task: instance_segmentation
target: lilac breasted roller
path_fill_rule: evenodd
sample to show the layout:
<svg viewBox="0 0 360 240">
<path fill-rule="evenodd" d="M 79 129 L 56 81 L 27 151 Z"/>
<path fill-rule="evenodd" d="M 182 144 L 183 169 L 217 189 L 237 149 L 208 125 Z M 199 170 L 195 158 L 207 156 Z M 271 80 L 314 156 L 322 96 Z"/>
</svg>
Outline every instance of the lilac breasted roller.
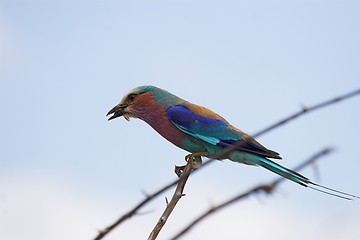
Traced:
<svg viewBox="0 0 360 240">
<path fill-rule="evenodd" d="M 227 147 L 231 146 L 241 140 L 248 139 L 244 145 L 229 153 L 221 159 L 229 159 L 232 161 L 249 165 L 261 166 L 277 174 L 303 186 L 315 186 L 324 188 L 331 191 L 353 197 L 357 197 L 313 183 L 306 177 L 294 171 L 284 167 L 269 159 L 281 159 L 280 154 L 272 150 L 268 149 L 239 129 L 233 126 L 221 116 L 207 108 L 191 103 L 176 96 L 167 91 L 157 87 L 151 86 L 141 86 L 132 90 L 122 98 L 121 102 L 109 111 L 107 115 L 111 115 L 109 120 L 122 116 L 128 121 L 132 118 L 138 118 L 146 122 L 162 136 L 170 142 L 179 147 L 193 154 L 197 154 L 201 156 L 209 156 L 220 153 Z"/>
</svg>

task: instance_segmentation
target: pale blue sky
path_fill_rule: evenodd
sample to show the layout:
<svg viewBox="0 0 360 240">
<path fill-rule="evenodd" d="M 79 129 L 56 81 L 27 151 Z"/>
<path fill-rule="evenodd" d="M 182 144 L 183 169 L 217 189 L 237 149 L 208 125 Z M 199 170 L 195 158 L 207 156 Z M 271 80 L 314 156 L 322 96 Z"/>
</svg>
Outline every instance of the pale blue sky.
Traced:
<svg viewBox="0 0 360 240">
<path fill-rule="evenodd" d="M 133 119 L 129 124 L 123 118 L 108 122 L 105 115 L 127 91 L 139 85 L 151 84 L 164 88 L 192 102 L 206 106 L 221 114 L 234 125 L 251 134 L 296 111 L 303 105 L 310 105 L 360 87 L 360 1 L 313 0 L 243 1 L 90 1 L 0 0 L 0 95 L 1 99 L 0 152 L 0 239 L 18 240 L 47 239 L 90 239 L 96 235 L 96 230 L 105 226 L 142 199 L 142 191 L 151 192 L 174 179 L 173 166 L 181 164 L 186 153 L 167 142 L 143 122 Z M 251 198 L 208 219 L 187 235 L 186 239 L 289 239 L 351 239 L 359 239 L 360 201 L 349 202 L 318 193 L 287 182 L 274 195 Z M 284 166 L 293 167 L 325 146 L 336 147 L 336 152 L 318 164 L 321 179 L 316 179 L 311 169 L 304 171 L 305 175 L 328 186 L 360 195 L 359 125 L 360 119 L 360 96 L 304 117 L 258 139 L 264 145 L 281 153 Z M 273 179 L 274 175 L 263 169 L 224 161 L 215 164 L 191 178 L 185 191 L 187 196 L 183 198 L 158 239 L 167 239 L 198 214 L 210 206 L 260 183 Z M 145 239 L 165 206 L 164 195 L 143 210 L 146 214 L 132 219 L 105 239 Z"/>
</svg>

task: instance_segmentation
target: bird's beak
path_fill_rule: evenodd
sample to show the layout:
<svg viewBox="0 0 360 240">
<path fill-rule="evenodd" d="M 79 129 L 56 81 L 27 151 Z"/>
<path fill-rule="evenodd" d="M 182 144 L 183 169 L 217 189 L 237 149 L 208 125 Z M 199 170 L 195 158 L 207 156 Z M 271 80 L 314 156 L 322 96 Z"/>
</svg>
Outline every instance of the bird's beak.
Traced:
<svg viewBox="0 0 360 240">
<path fill-rule="evenodd" d="M 127 108 L 127 104 L 120 104 L 122 103 L 119 104 L 114 107 L 108 112 L 106 116 L 108 116 L 112 114 L 113 114 L 108 120 L 108 121 L 116 118 L 119 117 L 123 116 L 126 112 L 125 111 L 126 106 Z"/>
</svg>

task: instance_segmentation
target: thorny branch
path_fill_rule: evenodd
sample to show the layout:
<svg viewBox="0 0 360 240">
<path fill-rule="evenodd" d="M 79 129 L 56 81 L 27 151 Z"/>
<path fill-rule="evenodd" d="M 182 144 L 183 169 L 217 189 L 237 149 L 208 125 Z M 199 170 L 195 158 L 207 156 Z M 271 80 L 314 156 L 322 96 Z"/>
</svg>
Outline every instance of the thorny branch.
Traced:
<svg viewBox="0 0 360 240">
<path fill-rule="evenodd" d="M 176 235 L 170 239 L 174 240 L 178 239 L 188 232 L 196 225 L 207 217 L 214 213 L 219 211 L 250 196 L 258 193 L 263 192 L 270 194 L 277 188 L 280 183 L 286 180 L 286 179 L 282 177 L 278 177 L 278 178 L 268 184 L 259 185 L 251 189 L 244 193 L 242 193 L 216 206 L 210 208 L 191 222 Z M 317 153 L 307 160 L 302 163 L 298 166 L 293 169 L 295 171 L 299 171 L 308 166 L 314 163 L 326 155 L 332 152 L 333 149 L 329 148 L 325 148 Z"/>
<path fill-rule="evenodd" d="M 255 138 L 266 133 L 291 121 L 301 116 L 311 112 L 322 108 L 339 102 L 348 99 L 357 95 L 360 95 L 360 89 L 351 92 L 331 99 L 314 105 L 309 107 L 305 107 L 305 106 L 299 111 L 279 121 L 260 131 L 253 135 L 251 137 Z M 216 159 L 226 155 L 238 148 L 241 147 L 244 141 L 238 141 L 238 143 L 226 148 L 220 153 L 212 156 L 212 159 Z M 245 142 L 248 141 L 245 138 Z"/>
<path fill-rule="evenodd" d="M 162 215 L 158 221 L 158 222 L 150 234 L 148 238 L 148 240 L 152 240 L 156 239 L 163 226 L 165 225 L 168 218 L 172 212 L 178 202 L 182 196 L 184 196 L 183 192 L 185 185 L 192 170 L 198 168 L 198 164 L 199 160 L 201 163 L 201 157 L 199 156 L 194 156 L 194 158 L 191 154 L 187 156 L 187 163 L 183 171 L 177 175 L 182 176 L 179 180 L 175 191 L 172 198 L 169 203 L 168 203 L 166 208 Z"/>
<path fill-rule="evenodd" d="M 251 136 L 255 138 L 266 133 L 291 121 L 301 116 L 311 112 L 322 108 L 345 100 L 360 94 L 360 89 L 356 90 L 314 105 L 309 107 L 304 107 L 299 111 L 277 122 Z M 126 220 L 137 214 L 138 210 L 160 195 L 161 194 L 177 184 L 186 175 L 182 175 L 180 178 L 173 181 L 157 191 L 149 195 L 128 212 L 123 215 L 116 221 L 112 224 L 104 229 L 99 231 L 98 235 L 93 240 L 99 240 L 101 239 Z M 245 139 L 244 141 L 240 141 L 232 146 L 224 149 L 221 153 L 211 156 L 209 161 L 207 161 L 199 168 L 197 170 L 209 165 L 212 159 L 217 159 L 227 155 L 232 151 L 239 147 L 246 144 L 250 139 Z"/>
<path fill-rule="evenodd" d="M 129 211 L 123 215 L 116 221 L 115 222 L 104 229 L 99 231 L 97 236 L 93 240 L 98 240 L 102 239 L 110 232 L 116 227 L 118 226 L 125 221 L 137 214 L 140 209 L 162 193 L 166 191 L 177 184 L 178 183 L 180 179 L 176 179 L 157 191 L 149 195 L 147 195 L 145 199 L 144 199 L 133 208 Z"/>
</svg>

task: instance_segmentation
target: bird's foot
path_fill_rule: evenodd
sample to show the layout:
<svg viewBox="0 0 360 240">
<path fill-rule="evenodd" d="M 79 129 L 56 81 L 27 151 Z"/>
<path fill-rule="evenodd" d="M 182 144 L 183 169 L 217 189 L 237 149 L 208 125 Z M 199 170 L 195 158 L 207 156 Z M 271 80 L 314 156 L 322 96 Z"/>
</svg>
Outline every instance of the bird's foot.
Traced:
<svg viewBox="0 0 360 240">
<path fill-rule="evenodd" d="M 198 153 L 193 153 L 185 156 L 185 161 L 187 162 L 191 161 L 190 162 L 192 166 L 192 169 L 196 169 L 200 167 L 202 164 L 202 158 L 200 157 L 205 156 L 206 156 L 209 154 L 204 152 L 200 152 Z"/>
<path fill-rule="evenodd" d="M 210 155 L 206 152 L 201 152 L 197 153 L 193 153 L 185 156 L 185 161 L 189 164 L 191 164 L 191 169 L 195 169 L 199 168 L 202 164 L 202 156 L 206 156 Z M 175 173 L 176 173 L 178 177 L 180 177 L 184 171 L 186 167 L 186 165 L 182 165 L 184 166 L 175 166 Z"/>
</svg>

